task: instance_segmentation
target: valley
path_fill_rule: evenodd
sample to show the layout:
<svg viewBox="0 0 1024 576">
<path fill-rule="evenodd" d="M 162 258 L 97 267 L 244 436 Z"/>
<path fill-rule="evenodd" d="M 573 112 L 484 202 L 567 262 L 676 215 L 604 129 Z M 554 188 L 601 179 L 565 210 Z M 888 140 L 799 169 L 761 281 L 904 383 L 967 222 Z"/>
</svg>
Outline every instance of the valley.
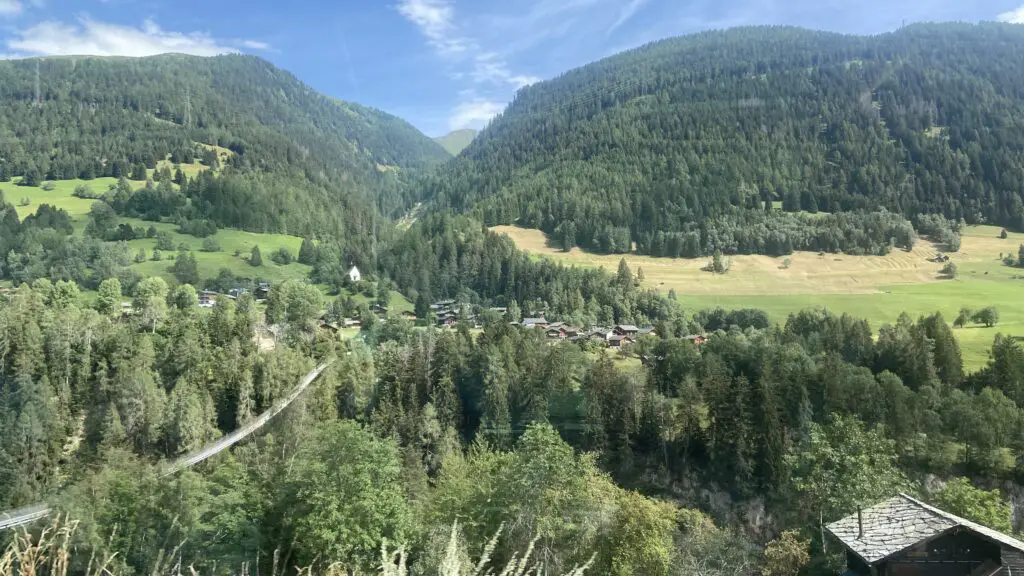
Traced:
<svg viewBox="0 0 1024 576">
<path fill-rule="evenodd" d="M 962 307 L 997 306 L 1001 316 L 1000 324 L 992 329 L 973 326 L 955 329 L 968 369 L 978 369 L 985 365 L 995 333 L 1024 336 L 1024 270 L 1004 265 L 1001 255 L 1015 253 L 1024 240 L 1024 234 L 1010 234 L 1006 240 L 999 237 L 1001 228 L 990 226 L 971 226 L 964 230 L 961 251 L 949 255 L 959 268 L 959 277 L 951 280 L 939 274 L 943 264 L 928 261 L 941 251 L 927 240 L 919 240 L 911 252 L 895 249 L 886 256 L 858 256 L 797 252 L 790 256 L 735 255 L 726 257 L 730 269 L 725 275 L 703 271 L 711 258 L 682 259 L 658 258 L 633 254 L 596 255 L 576 248 L 569 252 L 555 247 L 542 231 L 511 226 L 497 226 L 490 229 L 512 239 L 517 247 L 537 256 L 575 266 L 602 268 L 612 273 L 623 258 L 634 272 L 642 269 L 645 285 L 666 294 L 673 289 L 684 307 L 690 311 L 718 307 L 730 309 L 757 308 L 768 312 L 773 321 L 783 323 L 789 314 L 815 306 L 869 320 L 873 328 L 895 321 L 903 311 L 914 317 L 941 312 L 948 323 L 954 320 Z"/>
<path fill-rule="evenodd" d="M 914 523 L 958 530 L 952 546 L 915 546 L 913 555 L 951 548 L 966 572 L 985 573 L 1024 546 L 1014 538 L 1024 527 L 1024 143 L 1024 26 L 988 23 L 910 24 L 887 33 L 859 36 L 781 26 L 746 27 L 667 38 L 566 71 L 527 75 L 466 39 L 444 47 L 473 49 L 467 82 L 497 81 L 508 93 L 459 90 L 453 117 L 412 120 L 432 133 L 473 125 L 436 139 L 388 112 L 322 93 L 278 65 L 291 51 L 251 55 L 0 59 L 0 528 L 20 524 L 23 534 L 0 530 L 0 576 L 19 574 L 19 563 L 52 557 L 53 576 L 89 574 L 95 558 L 108 576 L 198 574 L 399 574 L 464 576 L 481 553 L 480 573 L 644 576 L 831 576 L 874 571 L 856 565 L 854 525 L 898 509 Z M 387 41 L 345 54 L 349 75 L 311 61 L 303 68 L 350 80 L 353 95 L 406 114 L 437 114 L 436 90 L 404 90 L 383 98 L 384 78 L 364 73 L 409 44 Z M 404 0 L 384 17 L 412 19 L 439 50 L 452 2 L 430 0 L 414 10 Z M 165 476 L 156 471 L 192 453 L 205 460 Z M 258 426 L 259 432 L 216 454 L 202 447 L 227 445 Z M 39 509 L 53 510 L 48 527 L 37 522 Z M 407 65 L 426 69 L 427 50 Z"/>
</svg>

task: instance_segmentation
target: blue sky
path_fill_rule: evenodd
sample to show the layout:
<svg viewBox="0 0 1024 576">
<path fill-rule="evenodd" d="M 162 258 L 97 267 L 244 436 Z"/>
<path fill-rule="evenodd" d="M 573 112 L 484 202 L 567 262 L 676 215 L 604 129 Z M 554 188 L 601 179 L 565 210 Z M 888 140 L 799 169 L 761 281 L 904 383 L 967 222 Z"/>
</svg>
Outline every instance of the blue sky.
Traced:
<svg viewBox="0 0 1024 576">
<path fill-rule="evenodd" d="M 1024 0 L 365 0 L 172 0 L 0 0 L 0 58 L 78 54 L 143 56 L 167 51 L 205 55 L 239 51 L 265 57 L 326 94 L 382 109 L 405 118 L 432 137 L 462 127 L 480 127 L 503 108 L 518 88 L 605 56 L 661 38 L 709 29 L 758 24 L 787 24 L 852 33 L 875 33 L 896 29 L 903 21 L 1002 20 L 1024 23 Z"/>
</svg>

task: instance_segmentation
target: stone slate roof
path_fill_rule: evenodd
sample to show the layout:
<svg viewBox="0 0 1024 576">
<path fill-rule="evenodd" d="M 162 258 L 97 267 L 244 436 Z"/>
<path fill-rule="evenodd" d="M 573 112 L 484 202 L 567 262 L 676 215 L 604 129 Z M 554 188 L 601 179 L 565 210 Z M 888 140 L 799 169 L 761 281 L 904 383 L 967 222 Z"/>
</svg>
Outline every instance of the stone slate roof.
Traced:
<svg viewBox="0 0 1024 576">
<path fill-rule="evenodd" d="M 864 537 L 860 537 L 858 517 L 856 513 L 826 526 L 827 530 L 867 563 L 872 565 L 912 546 L 935 537 L 951 529 L 958 527 L 967 529 L 991 540 L 998 544 L 1024 553 L 1024 543 L 1009 536 L 925 504 L 903 493 L 891 499 L 861 511 Z"/>
</svg>

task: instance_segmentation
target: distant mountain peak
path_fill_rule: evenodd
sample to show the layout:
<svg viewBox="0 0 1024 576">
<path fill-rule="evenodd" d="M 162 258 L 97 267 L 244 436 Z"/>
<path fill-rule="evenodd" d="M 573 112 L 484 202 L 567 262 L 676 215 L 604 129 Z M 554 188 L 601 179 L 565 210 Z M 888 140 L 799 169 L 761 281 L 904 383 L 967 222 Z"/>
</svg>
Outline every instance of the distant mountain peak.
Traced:
<svg viewBox="0 0 1024 576">
<path fill-rule="evenodd" d="M 452 155 L 456 156 L 469 145 L 479 132 L 474 129 L 462 129 L 453 131 L 446 135 L 435 139 L 440 145 Z"/>
</svg>

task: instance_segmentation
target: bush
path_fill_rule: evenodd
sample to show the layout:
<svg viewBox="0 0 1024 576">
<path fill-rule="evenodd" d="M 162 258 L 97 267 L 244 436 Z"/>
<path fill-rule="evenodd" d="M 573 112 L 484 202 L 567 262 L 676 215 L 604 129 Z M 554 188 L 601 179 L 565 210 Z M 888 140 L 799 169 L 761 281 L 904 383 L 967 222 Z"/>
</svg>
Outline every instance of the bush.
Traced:
<svg viewBox="0 0 1024 576">
<path fill-rule="evenodd" d="M 202 251 L 207 252 L 220 252 L 222 249 L 219 243 L 214 237 L 208 237 L 203 240 L 202 246 Z"/>
<path fill-rule="evenodd" d="M 271 257 L 274 262 L 280 265 L 287 265 L 292 263 L 294 259 L 293 255 L 288 248 L 282 247 L 273 253 Z"/>
<path fill-rule="evenodd" d="M 208 220 L 187 220 L 180 223 L 179 228 L 179 233 L 193 236 L 199 238 L 205 238 L 217 234 L 217 226 L 212 222 Z"/>
<path fill-rule="evenodd" d="M 100 199 L 102 196 L 102 194 L 94 193 L 89 186 L 84 184 L 80 184 L 73 189 L 72 196 L 85 199 Z"/>
<path fill-rule="evenodd" d="M 156 249 L 163 251 L 173 251 L 174 249 L 173 238 L 170 233 L 165 231 L 163 232 L 159 232 L 156 236 Z"/>
<path fill-rule="evenodd" d="M 159 249 L 154 249 L 153 253 L 152 254 L 152 260 L 155 261 L 161 261 L 162 257 L 161 253 Z"/>
<path fill-rule="evenodd" d="M 940 272 L 943 276 L 947 278 L 954 279 L 958 277 L 958 267 L 954 262 L 950 261 L 942 268 Z"/>
<path fill-rule="evenodd" d="M 42 184 L 41 188 L 45 191 L 52 191 L 56 189 L 56 185 L 55 183 L 51 181 L 47 181 Z"/>
<path fill-rule="evenodd" d="M 1008 232 L 1005 228 L 1001 230 L 1000 235 L 1000 239 L 1007 239 L 1008 237 Z"/>
</svg>

